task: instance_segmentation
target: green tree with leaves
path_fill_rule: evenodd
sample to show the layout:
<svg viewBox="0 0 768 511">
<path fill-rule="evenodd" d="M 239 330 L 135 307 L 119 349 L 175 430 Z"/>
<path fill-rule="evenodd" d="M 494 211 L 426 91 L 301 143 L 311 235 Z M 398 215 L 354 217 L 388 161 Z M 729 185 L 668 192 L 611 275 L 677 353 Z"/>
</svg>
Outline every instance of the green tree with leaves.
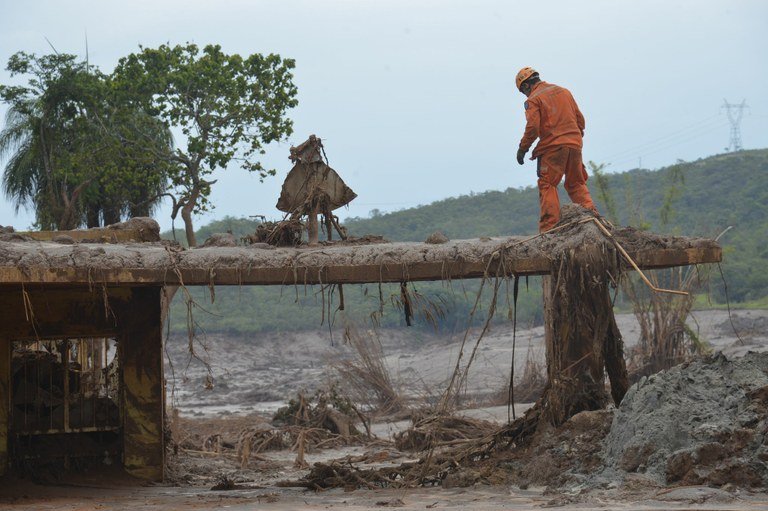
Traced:
<svg viewBox="0 0 768 511">
<path fill-rule="evenodd" d="M 604 172 L 607 164 L 603 163 L 599 164 L 589 160 L 588 165 L 595 179 L 599 199 L 604 203 L 606 214 L 610 221 L 616 223 L 618 222 L 618 215 L 615 201 L 607 178 Z"/>
<path fill-rule="evenodd" d="M 297 90 L 291 73 L 295 61 L 274 54 L 228 55 L 217 45 L 208 45 L 201 50 L 196 44 L 162 45 L 155 49 L 145 48 L 120 60 L 113 76 L 119 88 L 130 94 L 134 101 L 161 120 L 167 127 L 180 129 L 186 139 L 186 146 L 155 155 L 172 165 L 171 188 L 167 194 L 173 200 L 172 219 L 180 213 L 184 222 L 188 245 L 197 246 L 192 215 L 210 208 L 209 196 L 215 180 L 210 177 L 216 169 L 223 169 L 235 162 L 250 172 L 257 172 L 262 179 L 277 172 L 264 168 L 257 158 L 265 153 L 264 145 L 287 138 L 292 132 L 292 121 L 286 117 L 287 110 L 297 105 Z"/>
<path fill-rule="evenodd" d="M 0 156 L 7 159 L 3 177 L 3 191 L 13 201 L 17 209 L 23 206 L 35 209 L 37 227 L 44 229 L 73 229 L 85 224 L 90 227 L 119 221 L 122 215 L 130 213 L 149 213 L 158 200 L 152 198 L 165 188 L 168 173 L 167 164 L 152 160 L 151 152 L 172 147 L 170 132 L 158 121 L 125 101 L 114 89 L 108 77 L 75 56 L 57 53 L 40 57 L 19 51 L 9 59 L 7 67 L 12 76 L 29 76 L 26 85 L 0 85 L 0 99 L 9 105 L 5 126 L 0 133 Z M 146 141 L 141 147 L 127 143 L 140 132 Z"/>
</svg>

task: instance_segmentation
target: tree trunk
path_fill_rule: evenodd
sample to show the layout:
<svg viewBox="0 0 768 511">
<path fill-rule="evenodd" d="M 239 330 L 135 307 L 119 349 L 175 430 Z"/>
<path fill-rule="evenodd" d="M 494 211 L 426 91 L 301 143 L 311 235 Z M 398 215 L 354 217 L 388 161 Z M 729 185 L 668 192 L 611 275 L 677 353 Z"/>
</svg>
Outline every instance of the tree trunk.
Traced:
<svg viewBox="0 0 768 511">
<path fill-rule="evenodd" d="M 95 228 L 100 227 L 100 205 L 92 204 L 87 206 L 86 217 L 86 224 L 87 228 Z"/>
<path fill-rule="evenodd" d="M 130 215 L 132 218 L 139 217 L 150 217 L 150 202 L 149 198 L 145 196 L 146 194 L 142 193 L 141 203 L 137 204 L 130 204 Z"/>
<path fill-rule="evenodd" d="M 308 246 L 315 246 L 319 244 L 319 238 L 318 209 L 318 205 L 315 199 L 308 215 L 307 230 L 308 228 Z"/>
<path fill-rule="evenodd" d="M 129 213 L 131 218 L 142 217 L 149 217 L 152 206 L 158 199 L 156 195 L 157 191 L 151 191 L 146 183 L 149 179 L 149 170 L 145 178 L 147 180 L 137 188 L 137 199 L 136 203 L 131 202 L 129 206 Z"/>
<path fill-rule="evenodd" d="M 610 274 L 618 275 L 615 253 L 612 247 L 597 243 L 588 244 L 567 250 L 555 258 L 552 275 L 544 278 L 544 299 L 546 350 L 548 383 L 541 401 L 543 418 L 554 425 L 560 425 L 580 411 L 602 409 L 608 400 L 605 384 L 604 369 L 610 378 L 612 398 L 618 405 L 629 387 L 623 353 L 623 342 L 614 317 L 609 285 Z"/>
<path fill-rule="evenodd" d="M 92 182 L 93 178 L 91 178 L 78 185 L 72 192 L 71 197 L 65 184 L 60 191 L 60 193 L 63 205 L 58 226 L 58 230 L 74 230 L 82 224 L 81 212 L 79 210 L 79 197 L 86 188 Z"/>
<path fill-rule="evenodd" d="M 181 208 L 181 214 L 185 227 L 185 232 L 189 248 L 190 247 L 197 247 L 196 237 L 193 224 L 192 215 L 197 200 L 199 196 L 199 189 L 195 187 L 187 200 Z"/>
<path fill-rule="evenodd" d="M 69 199 L 64 191 L 62 194 L 64 201 L 56 230 L 75 230 L 79 225 L 76 208 L 77 206 L 76 200 Z"/>
<path fill-rule="evenodd" d="M 120 222 L 121 218 L 119 208 L 115 206 L 109 207 L 103 207 L 104 226 L 115 224 Z"/>
</svg>

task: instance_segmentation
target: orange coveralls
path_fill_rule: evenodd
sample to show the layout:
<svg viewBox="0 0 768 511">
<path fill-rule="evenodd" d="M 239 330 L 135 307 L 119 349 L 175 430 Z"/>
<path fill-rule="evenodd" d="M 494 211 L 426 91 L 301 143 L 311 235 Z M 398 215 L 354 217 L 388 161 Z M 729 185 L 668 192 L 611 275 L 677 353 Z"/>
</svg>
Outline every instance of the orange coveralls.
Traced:
<svg viewBox="0 0 768 511">
<path fill-rule="evenodd" d="M 540 205 L 539 231 L 544 232 L 555 226 L 560 218 L 560 206 L 557 187 L 565 175 L 565 188 L 571 200 L 587 209 L 597 212 L 586 184 L 587 174 L 582 161 L 582 139 L 585 126 L 584 118 L 571 94 L 567 89 L 541 81 L 534 85 L 525 105 L 527 124 L 519 147 L 526 152 L 537 138 L 541 139 L 533 151 L 531 159 L 538 159 L 537 170 Z"/>
</svg>

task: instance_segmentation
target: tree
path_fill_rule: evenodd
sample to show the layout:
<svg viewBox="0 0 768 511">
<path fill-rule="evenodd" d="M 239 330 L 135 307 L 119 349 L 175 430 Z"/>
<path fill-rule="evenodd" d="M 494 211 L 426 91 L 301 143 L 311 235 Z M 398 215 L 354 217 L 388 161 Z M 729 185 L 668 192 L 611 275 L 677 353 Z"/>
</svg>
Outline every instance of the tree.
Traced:
<svg viewBox="0 0 768 511">
<path fill-rule="evenodd" d="M 173 200 L 172 219 L 181 213 L 189 246 L 197 246 L 192 215 L 212 207 L 208 199 L 214 182 L 210 177 L 216 169 L 224 169 L 232 162 L 237 162 L 249 172 L 257 172 L 262 180 L 276 171 L 264 168 L 256 158 L 265 153 L 264 145 L 283 139 L 292 133 L 292 121 L 285 117 L 287 110 L 296 106 L 296 90 L 290 70 L 294 68 L 294 61 L 274 54 L 265 55 L 255 54 L 246 57 L 225 54 L 218 45 L 209 45 L 200 50 L 197 45 L 161 45 L 158 49 L 141 48 L 140 52 L 121 59 L 113 75 L 118 87 L 128 92 L 136 103 L 140 104 L 169 127 L 179 128 L 186 139 L 186 147 L 160 153 L 155 155 L 172 165 L 171 188 L 168 194 Z"/>
<path fill-rule="evenodd" d="M 115 223 L 122 217 L 150 216 L 158 204 L 167 187 L 173 164 L 153 156 L 157 151 L 169 151 L 173 149 L 173 139 L 170 131 L 163 123 L 132 105 L 123 104 L 118 93 L 112 91 L 116 104 L 100 122 L 102 128 L 109 135 L 102 137 L 102 143 L 108 144 L 107 150 L 101 152 L 99 180 L 95 185 L 88 188 L 86 202 L 89 228 L 97 225 L 100 216 L 105 224 Z M 141 144 L 130 143 L 139 135 L 146 141 Z"/>
<path fill-rule="evenodd" d="M 167 171 L 165 163 L 152 161 L 150 150 L 172 146 L 170 132 L 156 120 L 123 101 L 111 85 L 109 78 L 73 55 L 56 54 L 39 57 L 19 51 L 9 59 L 7 68 L 11 75 L 29 75 L 28 84 L 14 86 L 0 85 L 0 98 L 9 105 L 5 126 L 0 134 L 0 156 L 8 156 L 3 177 L 3 190 L 12 199 L 17 209 L 22 206 L 34 208 L 37 226 L 44 229 L 73 229 L 85 223 L 90 227 L 119 221 L 122 214 L 137 211 L 149 212 L 156 203 L 149 198 L 165 188 Z M 139 131 L 145 134 L 145 144 L 140 147 L 125 143 Z"/>
</svg>

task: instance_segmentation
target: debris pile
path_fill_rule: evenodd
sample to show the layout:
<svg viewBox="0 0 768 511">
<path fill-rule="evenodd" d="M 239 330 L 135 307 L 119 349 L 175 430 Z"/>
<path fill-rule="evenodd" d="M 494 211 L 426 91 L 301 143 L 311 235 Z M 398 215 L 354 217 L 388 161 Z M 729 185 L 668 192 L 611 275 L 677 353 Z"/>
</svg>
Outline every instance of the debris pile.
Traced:
<svg viewBox="0 0 768 511">
<path fill-rule="evenodd" d="M 302 487 L 318 491 L 333 488 L 343 488 L 347 491 L 363 488 L 373 489 L 389 486 L 394 480 L 386 473 L 389 472 L 373 469 L 359 469 L 351 464 L 329 463 L 318 462 L 314 464 L 310 472 L 299 480 L 278 482 L 277 486 L 288 487 Z"/>
<path fill-rule="evenodd" d="M 491 480 L 495 480 L 525 488 L 529 486 L 545 486 L 557 488 L 570 484 L 579 484 L 585 476 L 602 467 L 601 451 L 602 441 L 610 428 L 613 412 L 609 410 L 581 411 L 559 427 L 555 428 L 545 423 L 541 423 L 541 427 L 527 442 L 520 445 L 502 446 L 485 462 L 481 464 L 478 473 Z"/>
<path fill-rule="evenodd" d="M 430 244 L 441 244 L 446 243 L 450 241 L 448 237 L 444 235 L 440 230 L 434 232 L 427 237 L 424 242 Z"/>
<path fill-rule="evenodd" d="M 295 247 L 300 245 L 302 241 L 302 232 L 305 225 L 298 219 L 288 219 L 280 221 L 270 221 L 264 220 L 258 224 L 254 233 L 244 236 L 241 240 L 247 245 L 264 245 L 286 247 Z"/>
<path fill-rule="evenodd" d="M 768 353 L 749 353 L 745 357 L 729 360 L 721 354 L 681 365 L 641 380 L 629 389 L 618 409 L 581 412 L 556 429 L 541 422 L 539 428 L 525 443 L 508 446 L 499 441 L 486 459 L 462 464 L 443 476 L 444 481 L 464 480 L 468 484 L 479 482 L 502 482 L 519 486 L 538 485 L 581 491 L 641 483 L 649 487 L 705 485 L 729 488 L 764 488 L 768 483 Z"/>
<path fill-rule="evenodd" d="M 294 164 L 283 184 L 280 197 L 276 205 L 277 209 L 286 213 L 284 220 L 277 222 L 267 222 L 264 218 L 254 234 L 247 236 L 242 240 L 249 244 L 262 243 L 278 246 L 299 246 L 302 242 L 302 232 L 306 227 L 308 244 L 316 246 L 319 242 L 319 230 L 321 225 L 325 231 L 328 241 L 332 240 L 334 229 L 344 241 L 347 237 L 347 232 L 333 211 L 351 202 L 357 195 L 344 182 L 335 170 L 329 166 L 321 139 L 312 134 L 307 140 L 298 146 L 290 148 L 290 159 Z M 318 224 L 318 215 L 322 215 L 322 224 Z"/>
<path fill-rule="evenodd" d="M 338 216 L 334 215 L 333 211 L 348 204 L 357 197 L 356 193 L 346 185 L 337 172 L 329 166 L 321 139 L 311 134 L 306 141 L 295 147 L 291 147 L 289 158 L 294 164 L 284 181 L 276 208 L 286 214 L 281 221 L 267 221 L 263 215 L 256 215 L 262 219 L 254 232 L 241 238 L 245 245 L 265 245 L 283 247 L 298 247 L 304 244 L 303 231 L 307 232 L 307 244 L 312 246 L 333 244 L 333 231 L 337 232 L 341 241 L 353 244 L 379 243 L 384 242 L 383 237 L 370 235 L 359 238 L 349 236 L 346 228 L 340 224 Z M 318 234 L 321 229 L 325 232 L 327 240 L 321 241 Z M 321 222 L 317 223 L 320 215 Z"/>
<path fill-rule="evenodd" d="M 235 236 L 230 233 L 214 233 L 204 241 L 202 247 L 232 247 L 237 246 L 237 242 Z"/>
<path fill-rule="evenodd" d="M 630 388 L 619 408 L 580 412 L 556 428 L 542 420 L 535 431 L 519 442 L 505 435 L 505 428 L 451 417 L 416 419 L 413 427 L 396 436 L 396 448 L 403 450 L 429 450 L 420 460 L 374 471 L 359 469 L 349 464 L 318 465 L 298 483 L 309 488 L 439 485 L 451 487 L 479 484 L 510 484 L 525 488 L 530 485 L 569 489 L 575 493 L 611 487 L 642 484 L 646 487 L 705 485 L 729 488 L 763 488 L 768 482 L 768 353 L 751 353 L 740 359 L 728 360 L 721 354 L 679 366 L 642 380 Z"/>
<path fill-rule="evenodd" d="M 139 237 L 136 241 L 143 242 L 160 242 L 160 226 L 153 218 L 147 217 L 134 217 L 122 222 L 106 226 L 105 229 L 118 230 L 131 230 L 136 232 Z"/>
<path fill-rule="evenodd" d="M 376 440 L 370 432 L 368 419 L 358 411 L 349 398 L 339 393 L 334 385 L 319 390 L 309 398 L 300 394 L 287 405 L 276 412 L 271 422 L 257 415 L 223 419 L 183 419 L 175 412 L 170 423 L 174 454 L 196 457 L 202 456 L 210 460 L 234 462 L 241 471 L 249 468 L 256 461 L 259 468 L 274 466 L 274 461 L 266 458 L 261 454 L 270 451 L 291 451 L 296 453 L 294 468 L 309 468 L 303 456 L 313 450 L 337 448 L 344 446 L 367 444 Z M 197 469 L 184 466 L 183 457 L 176 456 L 171 466 L 174 480 L 187 483 L 191 471 L 200 476 Z M 362 424 L 364 433 L 357 427 Z"/>
<path fill-rule="evenodd" d="M 298 426 L 306 428 L 324 429 L 335 435 L 339 435 L 345 439 L 361 435 L 360 431 L 356 428 L 355 423 L 362 421 L 364 428 L 368 428 L 367 420 L 357 409 L 349 397 L 339 393 L 335 384 L 328 387 L 317 390 L 314 395 L 308 398 L 299 392 L 297 398 L 289 400 L 288 405 L 279 409 L 275 414 L 272 423 L 277 426 Z"/>
<path fill-rule="evenodd" d="M 288 406 L 279 409 L 273 418 L 272 425 L 259 424 L 248 427 L 241 431 L 237 442 L 237 453 L 242 467 L 246 467 L 251 456 L 269 450 L 289 449 L 297 453 L 295 465 L 302 468 L 307 466 L 303 455 L 312 449 L 338 447 L 372 439 L 367 420 L 357 409 L 348 397 L 340 395 L 334 385 L 327 389 L 320 389 L 309 399 L 300 393 L 296 399 L 290 399 Z M 359 422 L 363 424 L 367 434 L 361 433 L 355 425 Z"/>
<path fill-rule="evenodd" d="M 610 432 L 606 438 L 604 454 L 606 467 L 603 476 L 611 477 L 639 472 L 660 484 L 705 484 L 719 486 L 731 484 L 740 487 L 765 487 L 768 483 L 768 361 L 768 354 L 749 353 L 742 358 L 729 360 L 721 354 L 675 367 L 667 371 L 642 379 L 630 389 L 614 416 Z"/>
<path fill-rule="evenodd" d="M 445 416 L 428 415 L 420 418 L 416 416 L 412 417 L 412 427 L 395 434 L 394 438 L 396 447 L 403 451 L 422 451 L 439 446 L 458 445 L 470 440 L 482 438 L 491 435 L 498 429 L 498 425 L 487 421 L 449 415 Z"/>
</svg>

